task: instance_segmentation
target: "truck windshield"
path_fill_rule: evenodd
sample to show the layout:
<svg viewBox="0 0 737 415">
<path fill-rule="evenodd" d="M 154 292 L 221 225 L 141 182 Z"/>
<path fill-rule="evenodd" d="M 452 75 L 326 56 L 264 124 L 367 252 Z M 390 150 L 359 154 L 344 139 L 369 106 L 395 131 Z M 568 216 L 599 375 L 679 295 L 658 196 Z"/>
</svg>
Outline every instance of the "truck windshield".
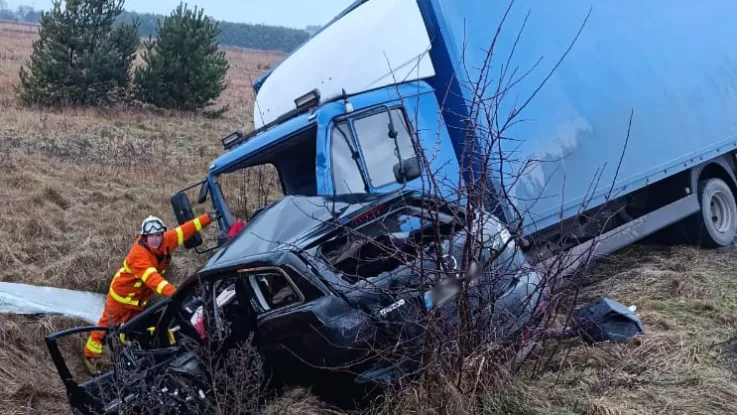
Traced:
<svg viewBox="0 0 737 415">
<path fill-rule="evenodd" d="M 289 137 L 282 138 L 275 144 L 269 144 L 266 138 L 255 138 L 263 141 L 257 153 L 245 155 L 233 166 L 217 177 L 218 186 L 225 203 L 224 209 L 228 210 L 225 215 L 232 215 L 232 221 L 249 220 L 251 216 L 263 207 L 285 195 L 298 195 L 313 196 L 317 194 L 316 169 L 316 126 L 313 124 Z"/>
<path fill-rule="evenodd" d="M 233 172 L 221 174 L 218 179 L 218 184 L 227 208 L 235 221 L 242 220 L 247 220 L 259 209 L 278 199 L 284 195 L 276 167 L 269 162 L 259 165 L 247 167 Z"/>
</svg>

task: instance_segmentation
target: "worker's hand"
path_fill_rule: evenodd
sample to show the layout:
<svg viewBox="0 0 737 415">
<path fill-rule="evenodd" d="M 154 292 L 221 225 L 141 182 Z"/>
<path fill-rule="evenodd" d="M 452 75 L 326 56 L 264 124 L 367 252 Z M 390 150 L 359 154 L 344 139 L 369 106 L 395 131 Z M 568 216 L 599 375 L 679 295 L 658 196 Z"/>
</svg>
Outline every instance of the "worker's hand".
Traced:
<svg viewBox="0 0 737 415">
<path fill-rule="evenodd" d="M 213 221 L 215 221 L 222 217 L 222 215 L 217 211 L 211 211 L 213 212 L 208 212 L 208 214 Z"/>
</svg>

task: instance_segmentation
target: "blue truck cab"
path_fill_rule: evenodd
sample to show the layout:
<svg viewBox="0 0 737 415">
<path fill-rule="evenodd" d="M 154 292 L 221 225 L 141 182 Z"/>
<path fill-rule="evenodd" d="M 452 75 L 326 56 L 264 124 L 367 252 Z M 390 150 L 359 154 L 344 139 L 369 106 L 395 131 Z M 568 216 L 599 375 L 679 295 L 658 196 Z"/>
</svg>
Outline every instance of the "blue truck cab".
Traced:
<svg viewBox="0 0 737 415">
<path fill-rule="evenodd" d="M 212 162 L 208 174 L 214 204 L 223 214 L 223 226 L 229 228 L 233 219 L 227 207 L 227 202 L 217 186 L 219 175 L 269 163 L 277 170 L 283 195 L 332 195 L 336 194 L 391 191 L 402 185 L 422 190 L 423 184 L 419 171 L 418 150 L 410 137 L 418 129 L 435 129 L 437 107 L 432 88 L 422 82 L 407 84 L 385 88 L 320 104 L 320 91 L 316 90 L 296 99 L 300 104 L 289 118 L 247 135 L 237 132 L 223 139 L 228 152 Z M 427 134 L 417 134 L 422 146 L 435 145 L 440 156 L 429 161 L 429 168 L 450 175 L 458 175 L 457 161 L 447 136 L 439 140 Z M 420 113 L 420 117 L 410 118 L 410 114 Z M 406 178 L 400 175 L 406 170 Z"/>
<path fill-rule="evenodd" d="M 266 163 L 275 167 L 283 195 L 320 195 L 389 191 L 405 186 L 462 200 L 468 188 L 488 188 L 484 201 L 522 242 L 533 262 L 547 260 L 562 248 L 573 256 L 588 249 L 602 256 L 668 227 L 685 225 L 687 236 L 711 247 L 731 244 L 737 230 L 735 164 L 737 144 L 737 50 L 731 43 L 737 36 L 737 3 L 721 0 L 711 7 L 665 0 L 623 4 L 601 0 L 582 0 L 497 2 L 485 0 L 357 0 L 255 83 L 254 132 L 237 132 L 221 139 L 226 152 L 211 163 L 198 202 L 210 195 L 214 209 L 222 215 L 218 224 L 221 242 L 237 218 L 221 186 L 221 176 Z M 187 219 L 182 198 L 172 199 L 179 222 Z"/>
</svg>

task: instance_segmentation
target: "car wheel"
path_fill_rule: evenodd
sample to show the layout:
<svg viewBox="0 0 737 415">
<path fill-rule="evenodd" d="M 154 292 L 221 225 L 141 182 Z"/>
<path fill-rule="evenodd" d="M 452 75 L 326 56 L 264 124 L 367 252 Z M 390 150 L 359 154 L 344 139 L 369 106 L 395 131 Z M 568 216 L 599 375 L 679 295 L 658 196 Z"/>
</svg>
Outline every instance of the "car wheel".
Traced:
<svg viewBox="0 0 737 415">
<path fill-rule="evenodd" d="M 718 178 L 710 178 L 699 182 L 698 193 L 701 210 L 692 219 L 690 236 L 700 242 L 702 246 L 713 248 L 723 247 L 733 243 L 737 230 L 737 205 L 732 190 L 726 182 Z"/>
</svg>

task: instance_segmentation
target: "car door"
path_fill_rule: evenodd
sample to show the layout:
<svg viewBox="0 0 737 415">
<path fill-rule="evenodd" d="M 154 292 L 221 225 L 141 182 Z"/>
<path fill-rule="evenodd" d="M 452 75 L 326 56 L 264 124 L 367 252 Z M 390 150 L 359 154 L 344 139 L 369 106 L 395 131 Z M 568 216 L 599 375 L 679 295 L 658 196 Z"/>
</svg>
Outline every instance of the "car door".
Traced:
<svg viewBox="0 0 737 415">
<path fill-rule="evenodd" d="M 251 270 L 248 275 L 246 283 L 251 305 L 257 317 L 257 332 L 258 346 L 264 357 L 267 368 L 278 380 L 288 383 L 312 382 L 320 367 L 340 356 L 336 351 L 347 344 L 339 335 L 346 331 L 336 330 L 332 320 L 341 316 L 347 309 L 345 301 L 327 292 L 294 268 L 287 266 L 282 267 L 267 267 Z"/>
<path fill-rule="evenodd" d="M 46 344 L 53 362 L 67 391 L 70 406 L 84 414 L 93 414 L 104 413 L 119 397 L 109 392 L 117 381 L 113 369 L 105 371 L 101 374 L 82 381 L 78 380 L 81 376 L 74 376 L 70 367 L 70 363 L 76 368 L 80 367 L 80 361 L 69 362 L 62 353 L 60 343 L 65 339 L 69 339 L 73 336 L 77 336 L 81 339 L 86 339 L 91 331 L 103 331 L 107 333 L 105 343 L 108 347 L 106 353 L 111 349 L 118 350 L 118 342 L 111 339 L 111 334 L 117 332 L 111 328 L 94 326 L 84 326 L 49 334 L 45 339 Z M 148 329 L 155 327 L 159 320 L 167 309 L 170 299 L 166 299 L 155 304 L 136 317 L 120 327 L 118 333 L 124 334 L 126 340 L 136 339 L 144 345 L 149 346 L 152 339 L 153 330 Z M 121 362 L 125 365 L 125 359 Z"/>
</svg>

